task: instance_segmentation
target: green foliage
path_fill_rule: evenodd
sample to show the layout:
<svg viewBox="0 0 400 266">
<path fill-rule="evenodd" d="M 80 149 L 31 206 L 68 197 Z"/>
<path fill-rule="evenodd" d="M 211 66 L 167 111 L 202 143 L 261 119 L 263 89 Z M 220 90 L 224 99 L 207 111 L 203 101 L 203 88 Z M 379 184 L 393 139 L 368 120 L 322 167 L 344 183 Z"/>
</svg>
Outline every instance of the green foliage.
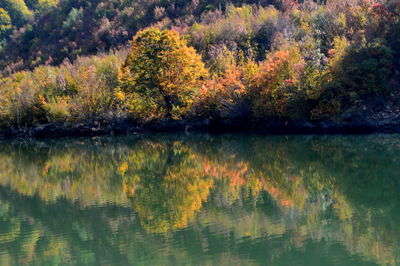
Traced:
<svg viewBox="0 0 400 266">
<path fill-rule="evenodd" d="M 330 61 L 328 77 L 321 96 L 319 107 L 315 110 L 316 117 L 331 117 L 340 114 L 348 108 L 354 107 L 362 102 L 364 98 L 381 97 L 387 95 L 390 90 L 390 76 L 393 65 L 393 51 L 385 45 L 379 42 L 372 43 L 362 47 L 350 46 L 342 41 L 337 42 L 336 49 L 331 50 L 332 57 Z"/>
<path fill-rule="evenodd" d="M 83 17 L 83 10 L 81 9 L 72 8 L 72 9 L 68 15 L 68 16 L 66 19 L 63 23 L 63 28 L 66 29 L 70 29 L 79 23 Z"/>
<path fill-rule="evenodd" d="M 333 81 L 340 86 L 343 90 L 354 91 L 362 95 L 368 94 L 373 95 L 378 95 L 387 92 L 392 56 L 392 51 L 385 45 L 379 42 L 375 42 L 360 48 L 356 47 L 351 47 L 347 53 L 339 63 L 341 67 L 332 73 L 334 77 Z"/>
<path fill-rule="evenodd" d="M 25 0 L 26 5 L 30 8 L 29 9 L 37 11 L 42 12 L 52 7 L 55 7 L 59 1 L 57 0 Z"/>
<path fill-rule="evenodd" d="M 11 30 L 12 30 L 13 26 L 11 22 L 11 18 L 6 10 L 0 8 L 0 51 L 1 53 L 4 43 L 5 45 L 5 40 Z"/>
<path fill-rule="evenodd" d="M 177 32 L 167 31 L 163 31 L 153 28 L 138 33 L 132 42 L 132 48 L 121 71 L 121 87 L 123 91 L 127 93 L 130 100 L 128 104 L 131 111 L 135 116 L 141 120 L 145 120 L 169 118 L 179 118 L 185 115 L 193 103 L 195 96 L 202 86 L 204 78 L 207 78 L 207 70 L 205 69 L 200 57 L 192 47 L 188 47 L 186 41 Z"/>
<path fill-rule="evenodd" d="M 12 20 L 12 23 L 18 27 L 20 27 L 27 23 L 32 16 L 32 13 L 28 8 L 25 3 L 24 0 L 2 0 L 0 3 L 0 8 L 2 8 L 8 11 Z"/>
<path fill-rule="evenodd" d="M 12 28 L 11 18 L 6 10 L 0 8 L 0 38 L 6 35 L 8 31 Z"/>
</svg>

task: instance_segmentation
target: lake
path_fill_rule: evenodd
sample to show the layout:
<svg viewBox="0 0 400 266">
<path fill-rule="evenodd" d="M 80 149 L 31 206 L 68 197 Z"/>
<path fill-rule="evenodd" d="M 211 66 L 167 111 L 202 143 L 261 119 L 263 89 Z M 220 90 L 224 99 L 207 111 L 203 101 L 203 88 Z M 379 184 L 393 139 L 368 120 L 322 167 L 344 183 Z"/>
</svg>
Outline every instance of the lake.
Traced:
<svg viewBox="0 0 400 266">
<path fill-rule="evenodd" d="M 308 136 L 268 136 L 237 134 L 216 135 L 169 133 L 111 137 L 80 138 L 28 141 L 0 141 L 0 265 L 263 265 L 399 265 L 400 259 L 400 135 Z"/>
</svg>

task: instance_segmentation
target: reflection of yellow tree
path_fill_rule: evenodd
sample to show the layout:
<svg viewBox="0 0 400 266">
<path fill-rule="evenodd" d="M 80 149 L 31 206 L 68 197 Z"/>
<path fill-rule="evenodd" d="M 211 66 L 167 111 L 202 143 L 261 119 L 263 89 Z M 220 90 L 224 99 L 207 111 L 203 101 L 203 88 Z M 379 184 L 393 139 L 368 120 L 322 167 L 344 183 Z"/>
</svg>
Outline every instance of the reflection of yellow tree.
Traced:
<svg viewBox="0 0 400 266">
<path fill-rule="evenodd" d="M 142 224 L 148 231 L 161 233 L 174 229 L 185 228 L 194 217 L 196 212 L 201 209 L 203 202 L 206 201 L 214 182 L 212 178 L 205 176 L 198 157 L 193 154 L 188 148 L 177 142 L 170 146 L 166 145 L 164 147 L 148 145 L 147 152 L 153 155 L 145 158 L 139 153 L 130 158 L 131 165 L 122 167 L 125 171 L 129 168 L 128 175 L 131 173 L 131 178 L 124 177 L 130 184 L 123 184 L 126 191 L 131 197 L 132 202 L 141 219 Z"/>
<path fill-rule="evenodd" d="M 132 199 L 136 210 L 140 215 L 143 226 L 150 232 L 166 232 L 173 229 L 180 229 L 186 227 L 189 221 L 193 219 L 196 212 L 201 209 L 202 203 L 206 200 L 212 185 L 212 179 L 205 180 L 194 177 L 193 179 L 182 176 L 182 180 L 166 180 L 161 183 L 161 187 L 157 188 L 153 186 L 147 187 L 142 190 Z M 154 194 L 156 191 L 158 196 L 159 195 L 167 196 L 167 198 L 149 196 Z M 179 174 L 184 175 L 184 172 Z"/>
<path fill-rule="evenodd" d="M 113 181 L 112 177 L 115 176 L 117 171 L 116 166 L 119 161 L 116 161 L 105 152 L 95 155 L 88 151 L 74 148 L 67 149 L 58 149 L 51 151 L 43 157 L 39 157 L 32 161 L 27 158 L 19 158 L 21 154 L 13 151 L 6 155 L 2 155 L 0 162 L 0 183 L 4 186 L 9 186 L 23 195 L 30 196 L 38 195 L 42 199 L 48 202 L 53 202 L 64 197 L 72 201 L 79 201 L 81 205 L 87 205 L 102 204 L 108 202 L 123 203 L 127 201 L 126 195 L 119 193 L 120 188 L 113 185 Z"/>
</svg>

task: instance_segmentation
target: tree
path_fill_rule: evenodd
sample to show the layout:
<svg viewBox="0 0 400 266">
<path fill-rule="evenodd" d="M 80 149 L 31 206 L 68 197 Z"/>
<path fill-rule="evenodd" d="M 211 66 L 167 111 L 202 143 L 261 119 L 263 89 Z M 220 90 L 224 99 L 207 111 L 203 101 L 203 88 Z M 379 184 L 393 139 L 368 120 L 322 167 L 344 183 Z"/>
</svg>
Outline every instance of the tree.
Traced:
<svg viewBox="0 0 400 266">
<path fill-rule="evenodd" d="M 0 8 L 7 10 L 12 20 L 13 24 L 19 27 L 23 26 L 32 17 L 32 13 L 28 8 L 23 0 L 2 0 L 0 3 Z"/>
<path fill-rule="evenodd" d="M 5 10 L 1 8 L 0 9 L 0 42 L 6 34 L 12 28 L 11 19 L 8 12 Z"/>
<path fill-rule="evenodd" d="M 299 48 L 295 45 L 289 45 L 283 49 L 269 53 L 266 60 L 260 64 L 260 74 L 255 78 L 252 91 L 253 105 L 253 111 L 255 116 L 260 118 L 275 117 L 287 119 L 294 118 L 299 111 L 299 107 L 305 105 L 296 101 L 303 99 L 305 92 L 301 90 L 300 77 L 304 70 L 305 64 Z"/>
<path fill-rule="evenodd" d="M 29 9 L 37 11 L 36 10 L 46 9 L 47 8 L 56 6 L 58 2 L 58 0 L 25 0 L 25 2 Z"/>
<path fill-rule="evenodd" d="M 193 102 L 196 95 L 203 84 L 204 79 L 209 74 L 200 58 L 194 48 L 188 46 L 186 40 L 179 36 L 177 32 L 167 30 L 161 31 L 156 28 L 151 28 L 140 32 L 133 38 L 131 50 L 121 71 L 121 88 L 128 96 L 129 100 L 129 108 L 137 118 L 142 120 L 180 118 L 187 113 Z"/>
</svg>

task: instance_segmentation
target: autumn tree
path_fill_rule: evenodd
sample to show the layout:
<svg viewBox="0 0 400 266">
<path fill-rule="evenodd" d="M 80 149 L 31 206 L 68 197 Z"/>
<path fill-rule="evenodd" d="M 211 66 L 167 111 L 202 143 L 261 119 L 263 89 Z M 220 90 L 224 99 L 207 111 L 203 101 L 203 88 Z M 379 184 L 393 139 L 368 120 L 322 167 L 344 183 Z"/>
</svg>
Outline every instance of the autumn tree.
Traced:
<svg viewBox="0 0 400 266">
<path fill-rule="evenodd" d="M 261 117 L 288 117 L 288 109 L 290 101 L 295 98 L 298 93 L 299 81 L 300 73 L 304 67 L 299 49 L 295 46 L 291 46 L 289 47 L 269 54 L 266 61 L 262 62 L 260 67 L 260 71 L 256 79 L 252 93 L 253 101 L 253 111 L 256 116 Z"/>
<path fill-rule="evenodd" d="M 152 28 L 140 32 L 133 38 L 131 50 L 121 71 L 121 89 L 127 94 L 129 108 L 136 117 L 142 120 L 180 118 L 187 113 L 193 102 L 195 97 L 208 74 L 200 57 L 192 47 L 188 47 L 187 41 L 176 32 L 167 30 L 161 31 L 156 28 Z"/>
</svg>

